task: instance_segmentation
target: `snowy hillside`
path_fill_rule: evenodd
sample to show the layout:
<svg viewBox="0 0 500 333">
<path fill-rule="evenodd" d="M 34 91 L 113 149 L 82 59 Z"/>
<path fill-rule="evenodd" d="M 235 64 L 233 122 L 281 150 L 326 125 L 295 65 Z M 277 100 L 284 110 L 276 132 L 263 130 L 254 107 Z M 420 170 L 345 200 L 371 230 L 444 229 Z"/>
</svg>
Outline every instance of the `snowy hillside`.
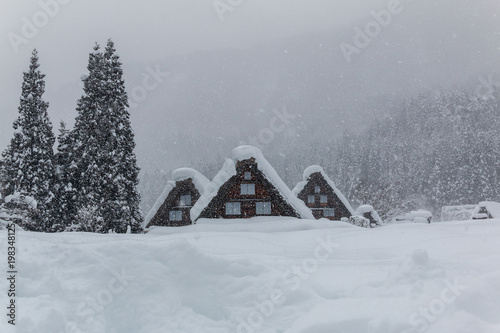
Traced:
<svg viewBox="0 0 500 333">
<path fill-rule="evenodd" d="M 157 228 L 144 235 L 109 235 L 82 233 L 66 233 L 52 234 L 18 232 L 18 333 L 128 332 L 252 332 L 323 333 L 331 332 L 368 333 L 434 332 L 445 333 L 500 333 L 500 220 L 455 222 L 429 224 L 403 224 L 374 229 L 364 229 L 340 222 L 312 221 L 283 218 L 260 218 L 244 221 L 202 221 L 196 225 L 179 228 Z M 6 258 L 6 233 L 0 233 L 1 257 Z M 9 332 L 10 327 L 2 319 L 0 332 Z M 1 279 L 0 290 L 7 290 L 7 280 Z M 6 295 L 2 291 L 1 304 L 6 305 Z"/>
</svg>

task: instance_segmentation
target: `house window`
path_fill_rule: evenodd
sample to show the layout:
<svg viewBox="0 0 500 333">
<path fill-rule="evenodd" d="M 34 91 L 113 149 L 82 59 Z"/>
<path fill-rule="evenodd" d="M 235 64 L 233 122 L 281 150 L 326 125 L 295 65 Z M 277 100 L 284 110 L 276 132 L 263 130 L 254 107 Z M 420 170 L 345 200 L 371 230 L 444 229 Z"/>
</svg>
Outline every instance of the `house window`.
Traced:
<svg viewBox="0 0 500 333">
<path fill-rule="evenodd" d="M 182 211 L 175 211 L 173 210 L 169 212 L 169 220 L 172 221 L 182 221 Z"/>
<path fill-rule="evenodd" d="M 324 216 L 325 217 L 334 217 L 335 215 L 335 209 L 331 208 L 327 208 L 323 210 Z"/>
<path fill-rule="evenodd" d="M 313 204 L 311 203 L 315 203 L 315 196 L 313 195 L 309 195 L 308 198 L 308 203 Z"/>
<path fill-rule="evenodd" d="M 256 215 L 271 215 L 271 202 L 256 202 Z"/>
<path fill-rule="evenodd" d="M 315 185 L 315 193 L 320 193 L 320 186 L 319 185 Z"/>
<path fill-rule="evenodd" d="M 225 211 L 226 215 L 241 215 L 241 204 L 238 202 L 227 202 L 225 205 Z"/>
<path fill-rule="evenodd" d="M 191 195 L 181 195 L 180 198 L 180 206 L 191 206 Z"/>
<path fill-rule="evenodd" d="M 327 197 L 326 195 L 321 195 L 320 198 L 320 203 L 326 203 L 328 202 Z"/>
<path fill-rule="evenodd" d="M 243 195 L 255 195 L 255 184 L 241 184 L 241 190 L 240 194 Z"/>
<path fill-rule="evenodd" d="M 244 172 L 244 179 L 246 180 L 250 180 L 252 179 L 252 175 L 251 172 Z"/>
</svg>

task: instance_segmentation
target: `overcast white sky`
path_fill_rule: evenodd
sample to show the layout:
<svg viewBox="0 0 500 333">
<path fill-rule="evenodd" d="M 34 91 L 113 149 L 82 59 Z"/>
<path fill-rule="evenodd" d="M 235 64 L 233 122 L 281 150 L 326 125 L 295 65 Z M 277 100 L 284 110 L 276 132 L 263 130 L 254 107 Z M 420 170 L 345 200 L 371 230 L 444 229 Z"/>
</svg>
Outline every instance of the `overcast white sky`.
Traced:
<svg viewBox="0 0 500 333">
<path fill-rule="evenodd" d="M 75 84 L 86 71 L 88 55 L 96 41 L 103 45 L 110 36 L 114 40 L 127 74 L 134 63 L 161 63 L 170 55 L 189 55 L 201 50 L 219 50 L 231 48 L 253 48 L 254 61 L 256 46 L 281 39 L 300 37 L 313 33 L 347 32 L 346 36 L 353 35 L 353 25 L 365 22 L 371 11 L 383 10 L 391 0 L 243 0 L 230 12 L 226 12 L 222 22 L 215 9 L 213 0 L 149 0 L 145 1 L 93 0 L 24 0 L 20 1 L 0 0 L 0 150 L 4 150 L 12 135 L 12 122 L 16 118 L 23 71 L 27 70 L 31 49 L 38 48 L 42 72 L 46 74 L 47 99 L 51 105 L 49 111 L 56 135 L 59 119 L 73 119 L 76 100 L 82 91 Z M 437 81 L 445 79 L 461 81 L 464 77 L 476 77 L 479 70 L 488 70 L 500 52 L 500 44 L 496 45 L 500 35 L 499 12 L 500 0 L 423 0 L 419 1 L 401 0 L 402 5 L 410 7 L 386 31 L 389 40 L 380 39 L 365 54 L 370 71 L 346 64 L 340 53 L 337 42 L 330 40 L 334 54 L 328 66 L 347 69 L 352 75 L 341 75 L 331 82 L 324 82 L 322 95 L 343 95 L 342 89 L 355 82 L 351 90 L 377 91 L 387 72 L 396 88 L 404 86 L 404 78 L 398 73 L 390 73 L 386 70 L 408 65 L 401 71 L 407 75 L 409 85 L 431 86 Z M 132 114 L 134 128 L 143 127 L 144 136 L 153 130 L 146 125 L 156 121 L 155 117 L 143 118 L 154 113 L 162 112 L 174 118 L 173 113 L 185 113 L 191 120 L 199 115 L 188 110 L 157 110 L 178 96 L 167 96 L 162 100 L 159 91 L 149 105 L 145 103 Z M 43 19 L 44 4 L 53 11 L 53 3 L 59 4 L 55 14 L 16 51 L 9 40 L 9 34 L 23 35 L 24 22 Z M 381 54 L 387 60 L 385 64 L 369 64 L 372 51 L 374 57 Z M 213 100 L 203 100 L 191 108 L 202 112 L 205 105 Z M 185 74 L 189 77 L 188 87 L 193 84 L 200 72 L 197 68 L 198 72 Z M 313 57 L 302 62 L 305 68 L 317 66 Z M 261 98 L 262 92 L 248 91 L 249 100 Z M 313 81 L 305 89 L 318 92 L 318 83 Z M 209 73 L 213 75 L 224 64 L 222 59 Z M 255 81 L 274 87 L 272 76 L 266 81 Z M 221 99 L 221 94 L 207 94 L 207 99 Z M 270 65 L 282 60 L 274 54 Z M 245 75 L 254 76 L 252 69 L 245 68 Z M 279 87 L 270 90 L 270 94 L 278 95 Z M 419 52 L 413 60 L 403 58 Z M 178 119 L 177 127 L 187 125 Z M 225 77 L 234 78 L 234 70 Z M 347 104 L 352 96 L 345 94 Z M 260 65 L 265 64 L 267 59 L 260 59 Z M 394 88 L 386 85 L 386 93 Z M 227 107 L 233 109 L 238 100 Z M 71 85 L 71 95 L 65 92 Z M 285 65 L 281 71 L 290 71 Z M 336 92 L 329 87 L 339 87 Z M 172 139 L 162 144 L 164 148 Z M 171 156 L 171 152 L 165 151 L 166 156 Z M 230 0 L 218 0 L 226 4 Z M 419 47 L 431 47 L 431 51 Z M 301 61 L 298 55 L 293 61 Z M 391 76 L 401 79 L 395 82 Z M 318 110 L 310 109 L 311 115 Z M 318 113 L 318 120 L 324 115 Z M 204 85 L 202 91 L 208 91 Z"/>
<path fill-rule="evenodd" d="M 62 84 L 61 80 L 70 79 L 77 73 L 82 72 L 91 46 L 96 41 L 102 41 L 109 37 L 113 37 L 125 61 L 158 59 L 170 54 L 185 54 L 196 50 L 232 47 L 242 47 L 275 39 L 309 32 L 330 30 L 365 15 L 381 1 L 343 1 L 321 0 L 308 1 L 292 0 L 255 1 L 245 0 L 231 12 L 226 12 L 222 22 L 214 7 L 212 0 L 140 1 L 98 0 L 69 0 L 67 4 L 61 5 L 56 16 L 49 18 L 48 24 L 39 30 L 35 37 L 19 47 L 19 53 L 15 53 L 7 36 L 10 31 L 22 35 L 23 17 L 33 22 L 33 16 L 42 9 L 39 3 L 50 3 L 57 0 L 34 0 L 13 1 L 1 0 L 0 15 L 1 57 L 2 74 L 19 73 L 19 69 L 25 68 L 31 49 L 36 47 L 40 52 L 45 71 L 53 76 L 50 84 Z"/>
<path fill-rule="evenodd" d="M 37 19 L 43 21 L 43 3 L 52 10 L 55 0 L 26 0 L 18 1 L 0 0 L 0 97 L 3 105 L 0 111 L 0 121 L 11 123 L 16 116 L 16 110 L 22 74 L 27 68 L 31 49 L 38 48 L 42 71 L 47 74 L 46 82 L 48 91 L 55 90 L 85 74 L 88 54 L 96 40 L 102 44 L 111 36 L 115 42 L 124 63 L 136 61 L 154 61 L 173 54 L 185 54 L 199 50 L 247 46 L 289 36 L 315 31 L 328 31 L 366 15 L 368 11 L 384 1 L 344 1 L 322 0 L 307 1 L 293 0 L 244 0 L 230 12 L 225 12 L 223 22 L 216 11 L 212 0 L 149 0 L 145 1 L 93 0 L 64 0 L 65 4 L 60 4 L 53 17 L 49 17 L 47 24 L 39 29 L 33 37 L 27 38 L 28 42 L 18 45 L 18 53 L 9 40 L 9 32 L 23 37 L 24 18 L 32 23 Z M 10 135 L 10 126 L 4 124 L 0 129 L 0 147 L 4 148 Z"/>
</svg>

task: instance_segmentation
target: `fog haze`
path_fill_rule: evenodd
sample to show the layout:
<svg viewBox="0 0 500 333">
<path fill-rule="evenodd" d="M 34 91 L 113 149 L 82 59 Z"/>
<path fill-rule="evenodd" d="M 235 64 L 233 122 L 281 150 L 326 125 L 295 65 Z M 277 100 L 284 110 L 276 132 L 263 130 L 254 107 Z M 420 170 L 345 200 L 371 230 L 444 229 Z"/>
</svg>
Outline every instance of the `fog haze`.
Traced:
<svg viewBox="0 0 500 333">
<path fill-rule="evenodd" d="M 257 140 L 263 151 L 276 159 L 313 140 L 335 136 L 346 130 L 359 131 L 372 119 L 383 116 L 391 101 L 431 90 L 437 92 L 447 87 L 474 87 L 490 75 L 500 82 L 500 20 L 499 1 L 400 1 L 401 9 L 369 44 L 347 60 L 340 47 L 342 42 L 354 45 L 355 27 L 363 28 L 374 19 L 371 13 L 386 9 L 390 1 L 273 1 L 244 1 L 222 14 L 217 12 L 212 1 L 84 1 L 73 0 L 60 5 L 54 16 L 25 44 L 18 45 L 18 53 L 9 40 L 9 32 L 22 36 L 23 18 L 32 21 L 44 1 L 9 2 L 2 0 L 0 12 L 1 51 L 0 116 L 0 148 L 5 149 L 12 135 L 12 122 L 16 117 L 23 71 L 27 70 L 31 49 L 38 48 L 42 73 L 47 74 L 45 99 L 50 103 L 49 113 L 56 132 L 61 119 L 72 125 L 75 115 L 76 101 L 82 93 L 80 77 L 86 73 L 88 55 L 96 41 L 102 45 L 111 37 L 114 41 L 124 67 L 126 84 L 133 106 L 130 110 L 136 136 L 139 165 L 144 171 L 167 170 L 201 161 L 221 161 L 236 145 Z M 285 111 L 291 115 L 283 130 L 273 132 L 271 140 L 264 135 L 276 113 Z M 134 100 L 134 92 L 144 85 L 144 75 L 155 71 L 162 73 L 159 80 L 149 82 L 158 86 L 148 91 L 146 97 Z"/>
</svg>

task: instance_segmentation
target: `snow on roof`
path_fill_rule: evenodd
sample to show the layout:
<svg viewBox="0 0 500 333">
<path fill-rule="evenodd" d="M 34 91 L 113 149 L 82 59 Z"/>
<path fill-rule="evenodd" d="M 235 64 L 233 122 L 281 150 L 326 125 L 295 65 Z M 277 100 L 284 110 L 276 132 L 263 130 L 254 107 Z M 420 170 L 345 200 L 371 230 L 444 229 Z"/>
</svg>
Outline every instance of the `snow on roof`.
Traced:
<svg viewBox="0 0 500 333">
<path fill-rule="evenodd" d="M 484 201 L 485 202 L 480 202 L 479 204 L 474 211 L 473 214 L 478 214 L 481 207 L 485 207 L 486 209 L 492 217 L 493 218 L 500 218 L 500 203 L 496 202 Z"/>
<path fill-rule="evenodd" d="M 375 210 L 374 209 L 373 206 L 369 205 L 361 205 L 355 210 L 360 214 L 370 213 Z"/>
<path fill-rule="evenodd" d="M 232 176 L 236 175 L 236 171 L 235 164 L 231 159 L 226 159 L 220 171 L 216 175 L 210 183 L 206 186 L 205 191 L 198 200 L 195 205 L 191 208 L 190 212 L 191 220 L 195 222 L 203 210 L 217 194 L 220 187 L 229 180 Z"/>
<path fill-rule="evenodd" d="M 231 154 L 232 160 L 227 159 L 221 171 L 217 174 L 205 193 L 198 201 L 191 210 L 191 218 L 194 222 L 198 218 L 202 211 L 217 194 L 219 188 L 233 176 L 236 175 L 236 162 L 242 161 L 254 158 L 257 164 L 259 169 L 270 183 L 274 185 L 285 201 L 304 219 L 314 219 L 312 213 L 306 205 L 294 195 L 279 176 L 275 170 L 265 158 L 260 150 L 253 146 L 244 145 L 234 149 Z"/>
<path fill-rule="evenodd" d="M 375 221 L 381 225 L 384 223 L 378 214 L 371 205 L 360 205 L 356 210 L 356 212 L 360 215 L 362 215 L 366 213 L 371 213 L 371 215 Z"/>
<path fill-rule="evenodd" d="M 410 213 L 413 217 L 417 217 L 432 218 L 432 213 L 430 211 L 424 210 L 417 210 L 415 211 L 411 211 Z"/>
<path fill-rule="evenodd" d="M 443 206 L 441 212 L 441 221 L 453 221 L 470 220 L 472 216 L 473 212 L 478 205 L 461 205 L 459 206 Z"/>
<path fill-rule="evenodd" d="M 188 179 L 192 179 L 195 187 L 200 194 L 204 193 L 206 187 L 210 182 L 208 178 L 207 178 L 199 172 L 193 169 L 189 168 L 180 168 L 172 171 L 172 177 L 173 181 L 180 181 Z"/>
<path fill-rule="evenodd" d="M 295 197 L 297 197 L 299 193 L 303 190 L 307 183 L 311 175 L 315 173 L 320 173 L 337 196 L 345 206 L 352 215 L 356 215 L 354 210 L 344 195 L 337 188 L 334 183 L 324 171 L 322 167 L 317 165 L 313 165 L 306 168 L 303 173 L 303 181 L 299 182 L 292 191 Z"/>
<path fill-rule="evenodd" d="M 143 224 L 144 229 L 153 218 L 172 190 L 175 186 L 177 181 L 180 181 L 192 178 L 195 187 L 202 195 L 203 193 L 210 182 L 207 178 L 197 171 L 193 169 L 189 168 L 180 168 L 172 171 L 172 181 L 168 181 L 166 186 L 164 190 L 155 203 L 145 218 Z"/>
<path fill-rule="evenodd" d="M 324 174 L 325 173 L 322 167 L 318 165 L 313 165 L 306 168 L 303 173 L 303 180 L 308 180 L 310 176 L 314 173 L 320 173 Z"/>
<path fill-rule="evenodd" d="M 166 186 L 164 190 L 151 209 L 145 218 L 143 224 L 143 228 L 146 228 L 147 226 L 156 214 L 159 209 L 161 206 L 165 201 L 169 194 L 175 186 L 175 182 L 173 181 L 168 181 Z"/>
<path fill-rule="evenodd" d="M 255 158 L 259 168 L 265 176 L 267 180 L 277 188 L 284 200 L 296 210 L 302 218 L 309 219 L 315 219 L 309 208 L 305 205 L 303 201 L 297 198 L 279 176 L 276 171 L 264 157 L 261 151 L 257 147 L 245 145 L 235 148 L 232 152 L 232 157 L 236 162 L 252 158 Z"/>
</svg>

